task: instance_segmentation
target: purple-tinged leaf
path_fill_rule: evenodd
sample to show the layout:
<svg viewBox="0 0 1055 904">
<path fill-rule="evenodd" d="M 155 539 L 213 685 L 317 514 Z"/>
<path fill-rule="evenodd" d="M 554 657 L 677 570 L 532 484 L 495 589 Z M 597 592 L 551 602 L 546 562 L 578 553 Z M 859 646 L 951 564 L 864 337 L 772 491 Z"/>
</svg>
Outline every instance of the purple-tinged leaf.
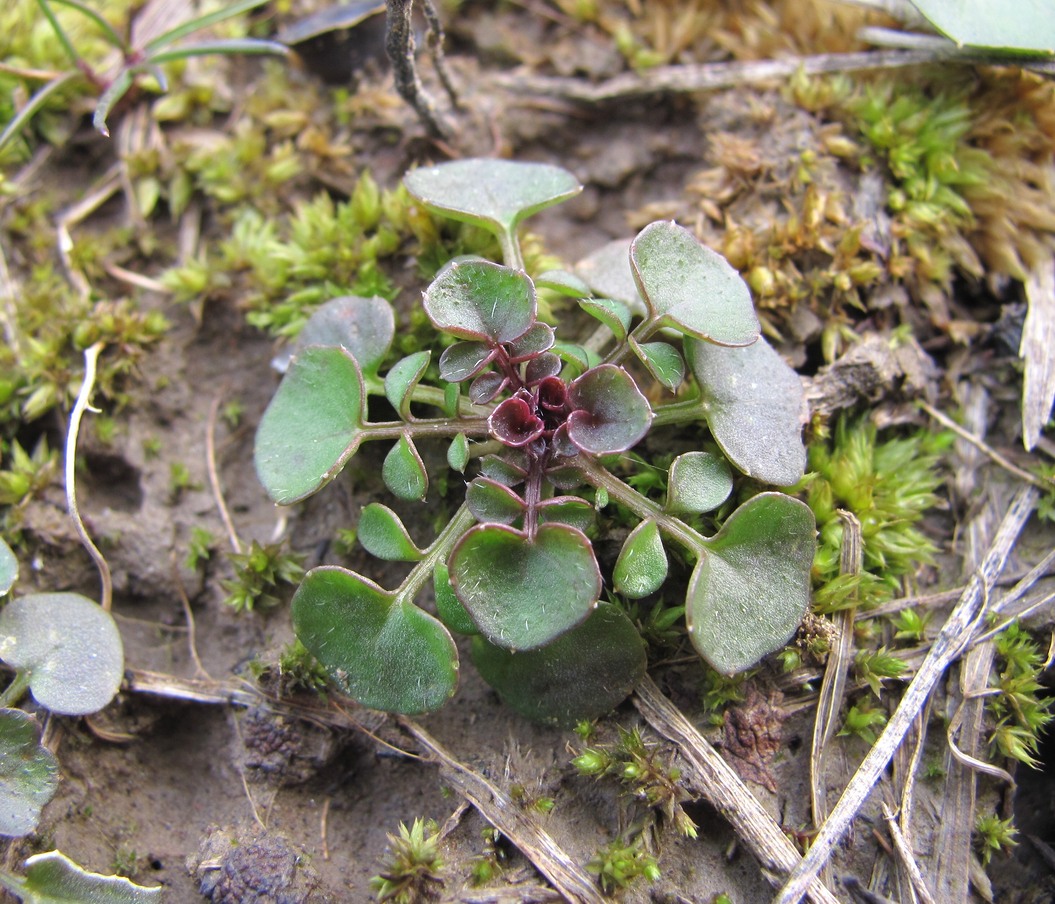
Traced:
<svg viewBox="0 0 1055 904">
<path fill-rule="evenodd" d="M 566 410 L 569 398 L 567 384 L 562 380 L 554 376 L 542 379 L 539 383 L 537 390 L 538 394 L 538 400 L 540 407 L 547 411 L 554 412 L 560 412 Z"/>
<path fill-rule="evenodd" d="M 739 274 L 722 256 L 700 244 L 692 233 L 672 222 L 657 222 L 645 227 L 633 241 L 630 256 L 638 286 L 653 316 L 661 325 L 671 327 L 694 337 L 727 346 L 748 346 L 759 336 L 760 330 L 749 289 Z"/>
<path fill-rule="evenodd" d="M 528 465 L 527 456 L 514 450 L 510 450 L 501 456 L 495 455 L 488 455 L 482 458 L 480 462 L 481 475 L 509 487 L 514 487 L 525 480 Z"/>
<path fill-rule="evenodd" d="M 582 486 L 585 482 L 581 469 L 565 464 L 549 468 L 546 472 L 546 478 L 555 488 L 564 492 L 574 490 Z M 564 442 L 572 450 L 569 452 L 561 452 L 561 456 L 567 458 L 578 454 L 578 449 L 567 440 L 565 435 Z M 564 428 L 556 432 L 558 436 Z"/>
<path fill-rule="evenodd" d="M 560 373 L 563 363 L 558 356 L 550 352 L 546 352 L 530 360 L 525 367 L 524 378 L 526 384 L 532 386 L 550 378 L 554 378 Z"/>
<path fill-rule="evenodd" d="M 478 375 L 470 385 L 468 393 L 470 400 L 474 403 L 480 405 L 486 404 L 494 400 L 497 396 L 508 384 L 508 378 L 494 370 Z"/>
<path fill-rule="evenodd" d="M 511 342 L 524 334 L 535 323 L 536 301 L 534 288 L 526 273 L 486 261 L 469 261 L 462 263 L 452 262 L 442 269 L 423 295 L 423 305 L 432 322 L 437 328 L 464 339 L 488 342 L 492 345 Z"/>
<path fill-rule="evenodd" d="M 448 564 L 453 589 L 481 632 L 490 642 L 510 650 L 529 650 L 545 645 L 582 622 L 596 606 L 601 589 L 600 573 L 589 541 L 582 532 L 562 524 L 541 524 L 532 539 L 523 532 L 506 526 L 485 524 L 472 527 L 453 548 Z"/>
<path fill-rule="evenodd" d="M 601 365 L 588 371 L 572 383 L 569 389 L 569 401 L 573 410 L 567 421 L 568 439 L 581 450 L 595 454 L 604 454 L 625 451 L 645 437 L 651 423 L 652 413 L 648 402 L 627 372 L 613 365 Z"/>
<path fill-rule="evenodd" d="M 811 587 L 810 572 L 816 548 L 816 528 L 813 514 L 805 503 L 780 493 L 763 493 L 749 500 L 728 518 L 718 533 L 703 544 L 686 595 L 686 617 L 690 638 L 700 655 L 720 673 L 731 675 L 751 667 L 767 654 L 780 648 L 792 637 L 808 608 Z"/>
<path fill-rule="evenodd" d="M 471 656 L 482 677 L 512 709 L 532 720 L 561 727 L 573 727 L 579 720 L 599 718 L 618 706 L 631 692 L 647 668 L 645 646 L 632 622 L 618 606 L 602 602 L 583 624 L 573 628 L 540 650 L 513 653 L 478 636 L 472 639 Z"/>
<path fill-rule="evenodd" d="M 550 447 L 554 455 L 558 458 L 567 458 L 576 456 L 582 451 L 580 447 L 575 444 L 570 437 L 569 432 L 569 426 L 567 420 L 555 430 L 550 443 Z"/>
<path fill-rule="evenodd" d="M 511 524 L 523 515 L 526 506 L 524 500 L 510 489 L 502 484 L 484 477 L 476 477 L 467 487 L 465 500 L 468 507 L 477 521 L 485 523 Z"/>
<path fill-rule="evenodd" d="M 279 504 L 291 504 L 309 496 L 335 477 L 358 448 L 364 433 L 364 393 L 359 366 L 344 348 L 311 346 L 295 358 L 263 415 L 256 435 L 254 457 L 258 477 L 271 498 Z"/>
<path fill-rule="evenodd" d="M 439 371 L 441 378 L 449 382 L 458 383 L 475 376 L 496 357 L 497 349 L 482 342 L 474 341 L 464 341 L 453 344 L 444 350 L 439 361 Z"/>
<path fill-rule="evenodd" d="M 512 363 L 519 363 L 549 350 L 555 342 L 555 335 L 552 327 L 545 323 L 536 321 L 522 336 L 507 345 L 507 350 Z"/>
<path fill-rule="evenodd" d="M 504 401 L 493 411 L 488 420 L 490 434 L 507 446 L 520 447 L 527 445 L 543 434 L 545 428 L 543 421 L 538 417 L 527 401 L 518 397 L 512 397 Z"/>
<path fill-rule="evenodd" d="M 456 647 L 448 631 L 437 619 L 359 575 L 342 568 L 327 566 L 310 570 L 292 600 L 292 622 L 298 638 L 317 660 L 340 690 L 366 707 L 383 711 L 413 714 L 439 709 L 453 694 L 457 685 L 458 659 Z"/>
</svg>

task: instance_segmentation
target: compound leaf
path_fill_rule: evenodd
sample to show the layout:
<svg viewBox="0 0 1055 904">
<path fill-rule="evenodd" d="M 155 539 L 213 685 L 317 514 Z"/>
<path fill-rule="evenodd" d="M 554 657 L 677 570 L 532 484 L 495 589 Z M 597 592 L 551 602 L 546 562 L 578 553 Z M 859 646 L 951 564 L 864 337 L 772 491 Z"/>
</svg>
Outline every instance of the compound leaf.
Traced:
<svg viewBox="0 0 1055 904">
<path fill-rule="evenodd" d="M 390 712 L 417 713 L 439 709 L 453 694 L 457 685 L 458 659 L 453 640 L 444 626 L 433 616 L 355 573 L 332 565 L 310 570 L 292 600 L 292 621 L 298 638 L 319 661 L 340 690 L 366 707 Z"/>
<path fill-rule="evenodd" d="M 254 457 L 258 477 L 272 499 L 279 504 L 291 504 L 311 495 L 335 477 L 357 449 L 363 437 L 364 417 L 364 392 L 361 373 L 355 360 L 344 348 L 311 346 L 294 358 L 262 418 L 256 434 Z"/>
<path fill-rule="evenodd" d="M 454 547 L 448 562 L 452 586 L 482 634 L 491 642 L 510 650 L 527 650 L 543 646 L 582 622 L 596 606 L 601 589 L 600 573 L 589 541 L 581 531 L 562 524 L 545 523 L 538 526 L 534 536 L 503 525 L 483 524 L 471 528 Z"/>
<path fill-rule="evenodd" d="M 0 612 L 0 658 L 13 667 L 29 672 L 31 693 L 38 703 L 55 713 L 66 715 L 84 715 L 96 712 L 106 706 L 118 691 L 123 676 L 124 662 L 122 640 L 112 616 L 93 601 L 77 593 L 60 592 L 33 594 L 11 600 Z"/>
<path fill-rule="evenodd" d="M 790 640 L 808 609 L 810 589 L 810 572 L 816 545 L 814 516 L 807 505 L 781 493 L 763 493 L 749 500 L 729 517 L 716 536 L 704 542 L 686 596 L 686 621 L 692 643 L 703 658 L 719 672 L 730 675 L 745 670 Z"/>
<path fill-rule="evenodd" d="M 735 269 L 719 254 L 701 245 L 692 233 L 672 222 L 660 221 L 646 226 L 633 241 L 630 251 L 631 262 L 639 288 L 653 316 L 661 325 L 671 327 L 694 337 L 727 346 L 747 346 L 759 336 L 760 330 L 749 289 Z"/>
</svg>

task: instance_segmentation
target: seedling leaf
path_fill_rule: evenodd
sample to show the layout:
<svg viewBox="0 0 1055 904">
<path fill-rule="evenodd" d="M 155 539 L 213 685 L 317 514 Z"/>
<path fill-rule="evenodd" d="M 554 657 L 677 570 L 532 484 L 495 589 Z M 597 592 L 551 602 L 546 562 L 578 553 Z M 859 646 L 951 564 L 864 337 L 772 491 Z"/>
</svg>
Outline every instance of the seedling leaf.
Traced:
<svg viewBox="0 0 1055 904">
<path fill-rule="evenodd" d="M 746 474 L 766 483 L 782 486 L 794 485 L 803 477 L 807 455 L 801 437 L 801 416 L 804 395 L 800 379 L 763 337 L 756 342 L 745 348 L 723 348 L 710 343 L 686 340 L 687 356 L 700 388 L 701 415 L 705 418 L 715 439 L 732 464 Z"/>
<path fill-rule="evenodd" d="M 13 552 L 6 542 L 0 537 L 0 596 L 6 594 L 17 580 L 19 568 L 18 561 Z"/>
<path fill-rule="evenodd" d="M 636 354 L 654 378 L 672 392 L 676 392 L 685 378 L 685 363 L 680 353 L 668 343 L 660 342 L 637 343 L 631 336 L 630 344 Z"/>
<path fill-rule="evenodd" d="M 404 183 L 411 194 L 433 210 L 459 220 L 477 224 L 498 235 L 512 234 L 519 222 L 536 212 L 572 197 L 581 191 L 581 187 L 573 175 L 564 169 L 551 165 L 476 158 L 450 162 L 411 171 L 404 178 Z"/>
<path fill-rule="evenodd" d="M 272 499 L 279 504 L 292 504 L 312 494 L 335 477 L 360 445 L 364 423 L 364 393 L 361 374 L 357 362 L 346 350 L 336 347 L 309 347 L 295 358 L 263 416 L 256 435 L 254 458 L 258 477 Z"/>
<path fill-rule="evenodd" d="M 36 719 L 21 710 L 0 708 L 0 836 L 19 837 L 31 833 L 38 824 L 41 810 L 54 796 L 58 784 L 59 766 L 53 754 L 39 743 L 40 729 Z"/>
<path fill-rule="evenodd" d="M 613 365 L 601 365 L 588 371 L 569 385 L 569 397 L 573 410 L 567 421 L 569 438 L 579 449 L 596 454 L 604 454 L 625 451 L 634 445 L 646 434 L 651 423 L 652 413 L 648 402 L 626 371 Z"/>
<path fill-rule="evenodd" d="M 149 888 L 137 885 L 126 878 L 114 875 L 106 876 L 87 871 L 57 850 L 30 856 L 25 862 L 25 877 L 18 889 L 12 889 L 21 899 L 24 904 L 86 904 L 146 904 L 162 900 L 163 886 Z"/>
<path fill-rule="evenodd" d="M 362 511 L 357 529 L 357 537 L 365 549 L 376 557 L 390 561 L 419 561 L 423 556 L 422 551 L 414 544 L 401 520 L 395 512 L 380 503 L 369 503 Z"/>
<path fill-rule="evenodd" d="M 512 362 L 517 363 L 542 353 L 552 348 L 555 341 L 555 336 L 553 328 L 547 324 L 535 321 L 526 332 L 509 344 L 508 351 Z"/>
<path fill-rule="evenodd" d="M 631 599 L 643 598 L 657 591 L 667 576 L 668 562 L 657 523 L 650 518 L 639 524 L 630 534 L 625 541 L 613 571 L 613 585 L 616 592 Z"/>
<path fill-rule="evenodd" d="M 583 310 L 608 327 L 618 342 L 626 340 L 632 318 L 632 314 L 626 303 L 615 299 L 602 298 L 582 299 L 579 303 Z"/>
<path fill-rule="evenodd" d="M 437 328 L 464 339 L 482 341 L 486 340 L 493 344 L 509 342 L 523 335 L 536 320 L 536 300 L 534 287 L 526 274 L 521 271 L 482 260 L 452 262 L 442 269 L 423 295 L 423 305 L 432 322 Z"/>
<path fill-rule="evenodd" d="M 540 521 L 566 524 L 584 532 L 595 522 L 595 512 L 592 506 L 584 500 L 573 496 L 557 496 L 540 502 L 538 510 Z"/>
<path fill-rule="evenodd" d="M 439 621 L 412 604 L 355 573 L 339 567 L 325 566 L 310 570 L 292 600 L 292 621 L 299 640 L 319 661 L 340 690 L 367 707 L 391 712 L 418 713 L 439 709 L 453 694 L 457 684 L 458 657 L 452 638 Z"/>
<path fill-rule="evenodd" d="M 410 501 L 422 501 L 426 497 L 428 486 L 428 477 L 423 463 L 412 441 L 408 436 L 402 435 L 387 455 L 382 466 L 382 477 L 387 488 L 399 498 Z"/>
<path fill-rule="evenodd" d="M 529 650 L 548 643 L 583 621 L 595 607 L 601 590 L 600 574 L 590 543 L 582 532 L 562 524 L 539 525 L 533 537 L 509 527 L 492 524 L 477 525 L 468 531 L 454 548 L 448 562 L 452 587 L 482 633 L 490 642 L 511 650 Z"/>
<path fill-rule="evenodd" d="M 469 460 L 469 445 L 468 440 L 465 434 L 460 433 L 452 440 L 447 452 L 447 461 L 449 466 L 455 471 L 463 474 Z"/>
<path fill-rule="evenodd" d="M 749 346 L 759 335 L 760 329 L 748 287 L 740 276 L 722 256 L 700 244 L 692 233 L 672 222 L 655 222 L 641 231 L 631 245 L 630 256 L 637 283 L 653 317 L 662 325 L 672 327 L 690 336 L 727 346 Z"/>
<path fill-rule="evenodd" d="M 644 674 L 646 666 L 645 646 L 630 620 L 617 606 L 602 602 L 585 622 L 539 650 L 514 653 L 488 642 L 482 637 L 473 637 L 471 649 L 472 659 L 484 680 L 497 691 L 505 703 L 530 720 L 571 728 L 578 720 L 595 718 L 606 714 L 624 700 Z"/>
<path fill-rule="evenodd" d="M 411 395 L 424 374 L 431 357 L 431 351 L 419 351 L 398 361 L 386 374 L 384 382 L 386 398 L 404 420 L 409 420 Z"/>
<path fill-rule="evenodd" d="M 670 469 L 665 509 L 670 512 L 698 514 L 712 511 L 722 504 L 731 494 L 733 487 L 732 473 L 728 463 L 724 458 L 705 451 L 699 451 L 682 454 L 674 460 Z"/>
<path fill-rule="evenodd" d="M 444 350 L 439 361 L 439 372 L 442 379 L 449 382 L 458 383 L 475 376 L 494 358 L 494 350 L 484 343 L 477 341 L 463 341 L 455 343 Z"/>
<path fill-rule="evenodd" d="M 62 592 L 33 594 L 11 600 L 0 612 L 0 658 L 16 669 L 26 669 L 30 675 L 30 689 L 37 702 L 53 712 L 64 715 L 84 715 L 97 712 L 109 703 L 120 687 L 124 666 L 123 648 L 119 632 L 111 615 L 90 599 L 79 594 Z"/>
<path fill-rule="evenodd" d="M 800 501 L 779 493 L 764 493 L 750 499 L 727 520 L 717 535 L 705 543 L 690 581 L 686 601 L 686 621 L 692 643 L 700 654 L 719 672 L 729 675 L 745 670 L 788 641 L 804 617 L 809 603 L 810 571 L 816 546 L 814 517 L 809 507 Z"/>
<path fill-rule="evenodd" d="M 450 583 L 448 568 L 444 565 L 439 563 L 434 570 L 433 575 L 434 593 L 437 611 L 441 620 L 450 630 L 463 635 L 474 635 L 479 633 L 471 617 L 456 596 Z"/>
</svg>

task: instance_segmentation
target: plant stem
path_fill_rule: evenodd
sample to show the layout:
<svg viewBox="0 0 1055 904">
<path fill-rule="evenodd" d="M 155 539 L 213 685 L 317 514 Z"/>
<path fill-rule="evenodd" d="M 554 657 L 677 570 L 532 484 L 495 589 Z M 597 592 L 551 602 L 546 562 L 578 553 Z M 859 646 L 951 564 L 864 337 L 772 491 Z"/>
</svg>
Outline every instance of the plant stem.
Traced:
<svg viewBox="0 0 1055 904">
<path fill-rule="evenodd" d="M 525 267 L 516 232 L 515 226 L 510 230 L 502 230 L 498 235 L 504 264 L 508 267 L 523 271 Z"/>
<path fill-rule="evenodd" d="M 76 479 L 75 470 L 77 441 L 81 418 L 85 410 L 97 411 L 90 406 L 90 397 L 94 386 L 97 360 L 104 344 L 98 341 L 84 351 L 85 370 L 80 390 L 72 412 L 66 440 L 65 457 L 65 482 L 68 511 L 82 544 L 93 560 L 100 575 L 101 587 L 100 605 L 106 611 L 110 611 L 112 600 L 112 583 L 109 565 L 90 537 L 80 516 L 76 498 Z"/>
<path fill-rule="evenodd" d="M 0 695 L 0 708 L 9 708 L 15 706 L 21 699 L 29 688 L 30 682 L 30 671 L 27 669 L 20 669 L 15 672 L 14 677 L 10 683 Z"/>
<path fill-rule="evenodd" d="M 654 520 L 660 529 L 694 555 L 699 556 L 705 551 L 707 539 L 679 519 L 664 511 L 662 507 L 638 492 L 618 478 L 592 458 L 583 455 L 577 465 L 582 471 L 588 482 L 594 486 L 605 489 L 610 497 L 624 505 L 641 518 Z"/>
<path fill-rule="evenodd" d="M 396 600 L 411 603 L 429 579 L 437 565 L 444 564 L 450 551 L 463 534 L 475 523 L 476 520 L 464 502 L 435 540 L 425 552 L 424 556 L 413 568 L 401 584 L 397 592 Z"/>
<path fill-rule="evenodd" d="M 651 317 L 642 321 L 630 333 L 627 341 L 620 344 L 610 352 L 603 363 L 616 365 L 618 366 L 630 356 L 633 351 L 630 339 L 639 344 L 645 341 L 662 327 L 657 318 Z"/>
<path fill-rule="evenodd" d="M 653 414 L 652 427 L 676 425 L 692 421 L 700 420 L 701 410 L 705 404 L 698 393 L 693 397 L 653 408 Z"/>
</svg>

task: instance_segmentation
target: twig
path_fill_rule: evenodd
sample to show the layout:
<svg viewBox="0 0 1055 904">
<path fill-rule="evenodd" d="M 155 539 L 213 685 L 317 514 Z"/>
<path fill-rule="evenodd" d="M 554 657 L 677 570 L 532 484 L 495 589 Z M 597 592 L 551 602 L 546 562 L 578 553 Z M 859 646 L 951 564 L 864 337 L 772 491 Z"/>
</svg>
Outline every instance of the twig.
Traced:
<svg viewBox="0 0 1055 904">
<path fill-rule="evenodd" d="M 966 430 L 946 415 L 936 409 L 927 402 L 921 400 L 917 402 L 921 409 L 944 426 L 981 451 L 995 463 L 1020 479 L 1049 493 L 1055 491 L 1055 481 L 1037 476 L 1019 467 L 991 447 L 982 440 Z"/>
<path fill-rule="evenodd" d="M 215 431 L 221 397 L 217 395 L 211 404 L 208 417 L 206 433 L 206 455 L 207 471 L 211 490 L 222 520 L 227 531 L 229 540 L 235 553 L 241 554 L 243 549 L 227 507 L 220 484 L 215 455 Z"/>
<path fill-rule="evenodd" d="M 110 570 L 107 562 L 93 542 L 84 525 L 79 512 L 76 496 L 76 449 L 81 419 L 85 410 L 98 411 L 90 406 L 90 397 L 94 386 L 98 356 L 104 344 L 98 341 L 84 351 L 85 369 L 80 390 L 70 417 L 65 450 L 65 481 L 67 509 L 82 544 L 93 560 L 100 575 L 101 587 L 100 606 L 109 612 L 112 602 L 112 583 Z"/>
<path fill-rule="evenodd" d="M 590 104 L 644 97 L 664 93 L 690 93 L 714 90 L 761 82 L 782 81 L 800 71 L 810 75 L 841 72 L 900 68 L 942 61 L 973 63 L 992 62 L 994 54 L 975 49 L 958 49 L 950 44 L 945 49 L 905 50 L 888 50 L 816 55 L 775 60 L 726 62 L 697 65 L 681 65 L 658 67 L 642 72 L 626 73 L 596 84 L 575 78 L 530 76 L 522 72 L 496 75 L 493 80 L 497 85 L 514 93 L 549 96 Z"/>
<path fill-rule="evenodd" d="M 990 589 L 1003 568 L 1018 535 L 1032 512 L 1039 494 L 1034 486 L 1026 486 L 1016 493 L 981 567 L 972 577 L 916 675 L 908 686 L 899 704 L 879 738 L 859 767 L 804 857 L 776 898 L 774 904 L 798 904 L 845 833 L 946 669 L 959 657 L 972 638 L 983 618 Z"/>
<path fill-rule="evenodd" d="M 647 675 L 636 687 L 633 702 L 655 731 L 675 743 L 686 764 L 685 775 L 730 824 L 758 861 L 765 876 L 776 886 L 782 876 L 792 871 L 800 861 L 800 856 L 790 840 L 757 800 L 741 779 L 718 753 L 665 696 Z M 814 875 L 806 886 L 811 899 L 817 904 L 837 904 L 838 900 Z"/>
<path fill-rule="evenodd" d="M 585 904 L 604 904 L 605 900 L 592 880 L 527 812 L 516 806 L 506 794 L 484 777 L 456 759 L 422 728 L 409 718 L 399 717 L 398 721 L 439 763 L 445 780 L 474 805 L 481 814 L 527 856 L 539 871 L 570 901 Z"/>
</svg>

